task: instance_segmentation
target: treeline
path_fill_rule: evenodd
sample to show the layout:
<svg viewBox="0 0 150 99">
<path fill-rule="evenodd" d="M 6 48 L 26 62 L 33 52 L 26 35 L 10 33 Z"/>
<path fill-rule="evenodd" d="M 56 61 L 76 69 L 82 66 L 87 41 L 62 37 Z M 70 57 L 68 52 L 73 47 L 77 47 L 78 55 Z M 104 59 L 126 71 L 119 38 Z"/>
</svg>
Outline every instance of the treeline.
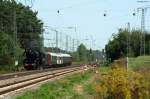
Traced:
<svg viewBox="0 0 150 99">
<path fill-rule="evenodd" d="M 25 6 L 20 3 L 15 2 L 15 0 L 0 0 L 0 64 L 9 64 L 13 62 L 14 62 L 14 58 L 20 59 L 20 57 L 23 53 L 23 50 L 32 47 L 36 49 L 40 49 L 42 45 L 42 40 L 41 36 L 43 31 L 43 25 L 42 21 L 37 18 L 37 16 L 38 12 L 33 12 L 30 7 L 26 6 Z"/>
<path fill-rule="evenodd" d="M 117 34 L 113 34 L 112 38 L 105 47 L 106 54 L 107 58 L 108 59 L 112 61 L 114 60 L 122 57 L 126 57 L 128 52 L 128 56 L 131 57 L 135 57 L 140 56 L 140 52 L 141 36 L 142 34 L 145 35 L 145 53 L 146 55 L 150 55 L 150 32 L 142 32 L 139 30 L 132 30 L 130 33 L 128 30 L 124 29 L 119 29 L 118 33 Z"/>
<path fill-rule="evenodd" d="M 80 44 L 77 49 L 78 50 L 74 52 L 70 52 L 70 53 L 72 56 L 74 61 L 81 62 L 90 62 L 88 63 L 93 62 L 97 62 L 102 59 L 102 52 L 98 50 L 87 49 L 85 45 L 84 44 Z"/>
</svg>

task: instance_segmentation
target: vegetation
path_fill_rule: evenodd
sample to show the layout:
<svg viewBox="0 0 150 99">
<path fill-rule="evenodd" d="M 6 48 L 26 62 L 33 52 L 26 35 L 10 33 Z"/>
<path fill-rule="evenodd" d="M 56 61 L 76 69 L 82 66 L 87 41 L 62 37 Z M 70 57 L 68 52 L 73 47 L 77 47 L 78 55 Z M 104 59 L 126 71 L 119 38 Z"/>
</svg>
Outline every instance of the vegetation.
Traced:
<svg viewBox="0 0 150 99">
<path fill-rule="evenodd" d="M 68 99 L 66 98 L 71 99 L 84 99 L 84 96 L 82 96 L 82 88 L 85 86 L 82 86 L 88 79 L 92 77 L 93 73 L 91 70 L 90 71 L 79 73 L 74 75 L 68 76 L 63 79 L 56 81 L 47 83 L 41 86 L 40 89 L 27 92 L 21 96 L 17 97 L 17 99 Z"/>
<path fill-rule="evenodd" d="M 30 48 L 32 47 L 35 49 L 40 49 L 42 45 L 42 41 L 41 37 L 40 37 L 43 31 L 43 25 L 42 21 L 37 18 L 37 12 L 33 12 L 30 8 L 30 7 L 22 5 L 21 3 L 16 3 L 16 1 L 14 0 L 0 0 L 0 65 L 10 65 L 14 64 L 14 60 L 17 60 L 22 59 L 24 49 Z"/>
<path fill-rule="evenodd" d="M 140 57 L 133 58 L 129 58 L 129 69 L 136 70 L 148 67 L 150 64 L 150 56 L 138 56 Z"/>
<path fill-rule="evenodd" d="M 122 57 L 125 57 L 127 54 L 127 37 L 130 41 L 129 46 L 128 52 L 129 50 L 129 56 L 131 57 L 135 57 L 140 56 L 140 45 L 141 35 L 141 31 L 137 30 L 133 30 L 130 32 L 127 30 L 120 29 L 117 34 L 113 34 L 112 37 L 112 38 L 105 47 L 106 55 L 107 55 L 107 59 L 111 60 L 112 61 Z M 150 55 L 150 34 L 149 32 L 145 32 L 142 34 L 145 34 L 145 45 L 146 43 L 145 48 L 145 53 L 146 55 Z"/>
<path fill-rule="evenodd" d="M 46 51 L 55 52 L 68 53 L 72 56 L 73 60 L 73 64 L 86 64 L 87 62 L 91 63 L 89 62 L 94 62 L 98 60 L 102 60 L 102 52 L 98 50 L 87 49 L 85 45 L 84 44 L 80 44 L 77 49 L 78 50 L 71 52 L 73 51 L 68 52 L 59 48 L 53 47 L 45 47 L 44 50 Z"/>
<path fill-rule="evenodd" d="M 96 62 L 97 60 L 101 60 L 102 58 L 102 53 L 100 51 L 96 50 L 89 49 L 89 50 L 86 48 L 84 44 L 80 44 L 78 47 L 76 52 L 72 52 L 70 53 L 73 57 L 75 62 L 76 61 L 82 63 L 92 62 Z"/>
<path fill-rule="evenodd" d="M 100 69 L 100 73 L 103 74 L 104 74 L 111 70 L 111 67 L 109 66 L 101 66 Z"/>
<path fill-rule="evenodd" d="M 126 69 L 115 67 L 117 68 L 110 68 L 110 66 L 103 66 L 99 68 L 101 69 L 95 69 L 99 72 L 95 74 L 92 70 L 87 72 L 76 74 L 72 76 L 69 76 L 62 80 L 63 79 L 53 82 L 47 83 L 41 86 L 40 89 L 27 92 L 21 96 L 17 97 L 17 99 L 37 99 L 35 98 L 42 99 L 68 99 L 149 99 L 150 97 L 150 87 L 149 89 L 150 83 L 150 76 L 149 71 L 130 71 L 124 70 Z"/>
<path fill-rule="evenodd" d="M 42 21 L 37 18 L 37 16 L 38 12 L 33 12 L 31 8 L 20 3 L 17 3 L 16 0 L 0 0 L 0 69 L 1 69 L 5 68 L 3 67 L 9 65 L 8 68 L 11 64 L 13 67 L 15 60 L 19 60 L 19 64 L 21 65 L 23 58 L 23 56 L 25 49 L 29 49 L 29 48 L 37 50 L 43 50 L 43 42 L 42 37 L 41 37 L 44 30 L 43 29 L 43 25 Z M 88 50 L 82 43 L 75 52 L 69 52 L 73 57 L 74 61 L 76 61 L 80 63 L 95 61 L 97 60 L 95 59 L 100 59 L 102 54 L 101 53 L 100 51 L 96 50 Z M 51 51 L 53 50 L 55 52 L 61 51 L 62 52 L 67 52 L 57 48 L 45 48 L 46 51 Z M 16 68 L 15 66 L 14 69 Z"/>
<path fill-rule="evenodd" d="M 150 87 L 150 82 L 146 79 L 144 78 L 145 76 L 141 74 L 136 72 L 128 71 L 122 68 L 114 68 L 106 74 L 105 75 L 101 75 L 97 77 L 96 82 L 94 87 L 96 94 L 95 98 L 96 97 L 100 99 L 149 99 L 150 97 L 150 90 L 149 85 Z"/>
<path fill-rule="evenodd" d="M 147 81 L 150 82 L 150 56 L 139 56 L 141 57 L 134 58 L 130 58 L 129 61 L 129 70 L 132 70 L 141 74 L 142 74 Z"/>
</svg>

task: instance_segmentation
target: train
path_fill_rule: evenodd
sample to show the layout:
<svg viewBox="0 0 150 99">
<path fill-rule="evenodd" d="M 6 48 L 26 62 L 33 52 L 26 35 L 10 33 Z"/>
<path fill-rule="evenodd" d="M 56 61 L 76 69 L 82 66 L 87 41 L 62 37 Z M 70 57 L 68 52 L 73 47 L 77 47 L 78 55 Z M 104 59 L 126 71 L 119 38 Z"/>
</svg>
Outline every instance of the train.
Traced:
<svg viewBox="0 0 150 99">
<path fill-rule="evenodd" d="M 53 67 L 68 66 L 72 64 L 72 56 L 69 54 L 61 53 L 47 52 L 43 52 L 31 50 L 26 50 L 25 52 L 24 67 L 27 71 L 28 70 L 43 69 Z"/>
</svg>

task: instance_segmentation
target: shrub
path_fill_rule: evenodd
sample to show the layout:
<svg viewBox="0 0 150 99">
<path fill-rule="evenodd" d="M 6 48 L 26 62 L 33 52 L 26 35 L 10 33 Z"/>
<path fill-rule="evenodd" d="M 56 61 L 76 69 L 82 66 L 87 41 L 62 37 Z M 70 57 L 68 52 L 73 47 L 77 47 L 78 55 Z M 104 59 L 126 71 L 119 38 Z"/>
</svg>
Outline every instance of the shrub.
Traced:
<svg viewBox="0 0 150 99">
<path fill-rule="evenodd" d="M 150 96 L 150 88 L 149 90 L 150 83 L 144 79 L 143 75 L 140 74 L 135 72 L 124 70 L 126 69 L 120 68 L 114 68 L 106 74 L 104 75 L 99 76 L 96 78 L 96 82 L 94 86 L 94 89 L 97 95 L 100 99 L 132 99 L 148 99 Z"/>
</svg>

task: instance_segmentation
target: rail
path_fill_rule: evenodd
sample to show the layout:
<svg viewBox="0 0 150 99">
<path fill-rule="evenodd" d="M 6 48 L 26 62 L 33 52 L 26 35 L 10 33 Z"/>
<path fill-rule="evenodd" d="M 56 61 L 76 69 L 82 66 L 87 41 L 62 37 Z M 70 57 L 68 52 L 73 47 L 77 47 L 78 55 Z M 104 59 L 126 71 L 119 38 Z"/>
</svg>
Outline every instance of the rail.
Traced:
<svg viewBox="0 0 150 99">
<path fill-rule="evenodd" d="M 81 67 L 73 67 L 71 68 L 70 66 L 70 68 L 52 71 L 48 71 L 44 73 L 34 74 L 34 76 L 30 77 L 25 77 L 27 76 L 23 77 L 25 78 L 21 77 L 23 79 L 17 78 L 13 78 L 10 80 L 10 79 L 6 79 L 2 81 L 5 82 L 9 80 L 11 81 L 8 82 L 10 83 L 4 83 L 0 85 L 0 97 L 5 95 L 6 94 L 16 90 L 18 90 L 22 88 L 27 87 L 27 86 L 36 84 L 40 82 L 44 82 L 43 81 L 58 77 L 63 75 L 71 73 L 77 71 L 81 70 Z M 14 79 L 19 79 L 17 80 Z"/>
</svg>

